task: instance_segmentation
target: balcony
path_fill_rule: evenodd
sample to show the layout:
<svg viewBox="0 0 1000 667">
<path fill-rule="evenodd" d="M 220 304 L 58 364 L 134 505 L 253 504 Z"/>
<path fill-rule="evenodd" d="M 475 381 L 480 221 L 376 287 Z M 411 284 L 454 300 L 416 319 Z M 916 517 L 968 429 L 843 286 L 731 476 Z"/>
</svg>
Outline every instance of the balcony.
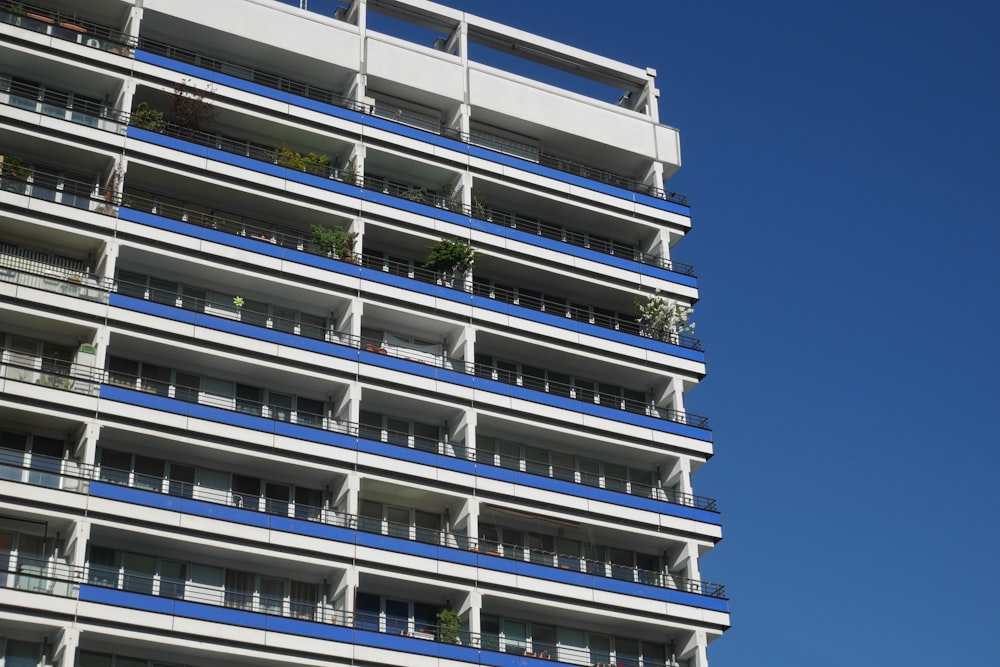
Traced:
<svg viewBox="0 0 1000 667">
<path fill-rule="evenodd" d="M 149 58 L 140 51 L 137 58 L 196 75 L 210 83 L 219 79 L 216 74 L 224 75 L 219 82 L 230 86 L 242 80 L 255 85 L 245 87 L 250 93 L 267 94 L 261 88 L 273 89 L 272 99 L 296 104 L 296 97 L 356 112 L 362 116 L 353 119 L 362 122 L 365 114 L 387 119 L 394 124 L 417 128 L 426 132 L 454 138 L 459 142 L 488 149 L 486 156 L 495 151 L 524 161 L 526 166 L 532 163 L 560 172 L 575 175 L 591 181 L 642 194 L 687 207 L 687 199 L 682 195 L 653 187 L 636 178 L 564 157 L 536 146 L 527 146 L 481 129 L 470 135 L 442 126 L 429 117 L 412 112 L 397 114 L 395 106 L 390 113 L 374 106 L 352 100 L 337 91 L 290 79 L 282 75 L 259 70 L 250 64 L 225 61 L 195 51 L 179 49 L 166 42 L 142 37 L 139 42 L 139 48 L 155 58 Z M 170 60 L 196 66 L 179 68 L 171 65 Z"/>
<path fill-rule="evenodd" d="M 6 0 L 0 3 L 0 23 L 4 23 L 53 37 L 65 41 L 81 44 L 85 46 L 117 55 L 128 57 L 133 55 L 133 42 L 126 34 L 116 27 L 79 18 L 75 12 L 72 17 L 47 8 L 20 2 Z"/>
<path fill-rule="evenodd" d="M 301 324 L 297 335 L 293 320 L 277 320 L 267 312 L 247 312 L 247 323 L 231 324 L 231 320 L 243 320 L 242 307 L 227 306 L 222 314 L 220 307 L 194 297 L 168 294 L 155 296 L 166 308 L 145 305 L 147 296 L 155 293 L 145 289 L 142 300 L 115 295 L 111 299 L 112 305 L 170 318 L 172 307 L 178 311 L 173 318 L 219 330 L 228 331 L 264 340 L 320 351 L 337 356 L 420 375 L 569 410 L 631 423 L 638 423 L 633 415 L 640 417 L 643 424 L 659 424 L 663 427 L 669 422 L 704 431 L 708 430 L 708 419 L 702 416 L 652 404 L 642 392 L 604 382 L 585 381 L 570 374 L 482 355 L 474 363 L 413 350 L 407 345 L 391 345 L 374 349 L 374 343 L 361 337 L 338 333 L 324 334 L 331 346 L 320 348 L 295 340 L 302 337 Z M 131 374 L 125 371 L 119 385 L 132 386 Z M 176 387 L 179 394 L 197 393 L 197 387 Z M 361 354 L 338 351 L 337 347 L 358 350 Z M 407 365 L 400 367 L 389 359 L 402 359 Z M 182 307 L 185 303 L 195 312 L 192 317 Z M 171 387 L 162 395 L 174 395 L 175 388 Z M 288 333 L 273 333 L 276 320 L 280 331 Z"/>
<path fill-rule="evenodd" d="M 574 301 L 571 310 L 568 299 L 537 291 L 483 278 L 474 278 L 471 284 L 453 282 L 452 287 L 457 292 L 471 293 L 483 299 L 482 306 L 517 313 L 521 309 L 550 315 L 544 322 L 557 326 L 565 326 L 571 321 L 593 326 L 592 335 L 606 337 L 612 331 L 653 341 L 700 352 L 700 341 L 690 336 L 671 333 L 666 337 L 649 335 L 636 321 L 634 315 Z M 219 211 L 207 205 L 188 204 L 168 197 L 129 187 L 124 196 L 125 205 L 132 209 L 183 222 L 226 235 L 233 235 L 251 240 L 248 248 L 256 247 L 259 241 L 261 250 L 272 254 L 280 248 L 322 256 L 326 254 L 311 241 L 312 234 L 305 229 L 273 224 L 265 221 Z M 421 268 L 422 261 L 399 256 L 396 252 L 379 251 L 374 248 L 362 254 L 354 255 L 352 263 L 380 272 L 413 280 L 427 285 L 442 286 L 441 276 L 436 272 Z M 374 227 L 366 236 L 374 245 L 384 235 Z M 295 259 L 287 253 L 279 253 L 283 257 Z M 490 306 L 491 301 L 499 303 Z"/>
<path fill-rule="evenodd" d="M 113 133 L 124 135 L 127 127 L 127 115 L 123 117 L 119 111 L 103 103 L 101 99 L 91 94 L 68 90 L 55 87 L 14 75 L 0 73 L 0 104 Z"/>
</svg>

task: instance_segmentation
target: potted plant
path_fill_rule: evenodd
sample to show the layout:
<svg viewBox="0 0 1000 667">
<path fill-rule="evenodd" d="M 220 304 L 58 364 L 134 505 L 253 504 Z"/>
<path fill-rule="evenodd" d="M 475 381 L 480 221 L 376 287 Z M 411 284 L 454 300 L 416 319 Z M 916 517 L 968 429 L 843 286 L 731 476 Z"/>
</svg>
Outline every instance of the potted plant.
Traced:
<svg viewBox="0 0 1000 667">
<path fill-rule="evenodd" d="M 399 193 L 401 197 L 408 200 L 416 203 L 420 203 L 424 202 L 424 199 L 427 192 L 426 188 L 422 187 L 410 187 L 410 188 L 403 190 Z"/>
<path fill-rule="evenodd" d="M 456 644 L 460 643 L 461 618 L 458 613 L 446 608 L 442 608 L 437 612 L 436 617 L 438 624 L 438 629 L 439 641 L 443 643 Z"/>
<path fill-rule="evenodd" d="M 0 156 L 0 175 L 3 189 L 7 191 L 23 194 L 27 191 L 27 181 L 29 173 L 29 169 L 25 164 L 21 157 L 14 155 L 8 155 L 6 156 Z"/>
<path fill-rule="evenodd" d="M 161 132 L 165 129 L 166 125 L 163 112 L 151 108 L 147 102 L 141 102 L 132 113 L 130 119 L 130 123 L 134 126 L 143 129 L 155 132 Z"/>
<path fill-rule="evenodd" d="M 658 340 L 670 342 L 676 342 L 678 335 L 694 331 L 695 323 L 689 321 L 694 310 L 671 299 L 665 299 L 659 296 L 659 288 L 653 296 L 647 298 L 645 302 L 635 299 L 635 306 L 639 312 L 638 321 L 642 328 L 639 334 Z"/>
<path fill-rule="evenodd" d="M 336 257 L 349 262 L 353 262 L 353 251 L 358 234 L 339 227 L 327 227 L 320 225 L 313 225 L 311 229 L 313 236 L 313 242 L 319 249 L 323 253 L 330 257 Z"/>
<path fill-rule="evenodd" d="M 444 274 L 449 279 L 471 270 L 479 255 L 468 241 L 456 238 L 442 238 L 441 240 L 427 247 L 428 251 L 428 257 L 424 264 L 425 268 Z"/>
<path fill-rule="evenodd" d="M 281 147 L 276 149 L 275 154 L 275 162 L 280 166 L 317 175 L 325 175 L 328 169 L 329 159 L 327 155 L 319 155 L 314 152 L 303 155 L 286 147 Z"/>
</svg>

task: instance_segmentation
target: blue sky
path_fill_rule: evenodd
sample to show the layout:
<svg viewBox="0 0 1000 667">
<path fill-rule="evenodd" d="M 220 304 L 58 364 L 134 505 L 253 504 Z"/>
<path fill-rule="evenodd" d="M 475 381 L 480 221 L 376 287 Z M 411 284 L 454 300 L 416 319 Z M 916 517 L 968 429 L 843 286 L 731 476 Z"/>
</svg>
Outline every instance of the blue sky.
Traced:
<svg viewBox="0 0 1000 667">
<path fill-rule="evenodd" d="M 996 603 L 1000 590 L 998 525 L 1000 457 L 997 433 L 1000 318 L 997 271 L 1000 231 L 994 206 L 1000 178 L 1000 3 L 981 1 L 930 2 L 758 0 L 640 0 L 614 3 L 583 0 L 446 0 L 446 4 L 642 67 L 658 69 L 662 121 L 681 130 L 684 165 L 668 186 L 691 197 L 694 231 L 675 250 L 675 259 L 695 264 L 703 292 L 694 317 L 707 350 L 710 376 L 688 396 L 688 409 L 713 419 L 717 455 L 694 476 L 696 492 L 719 498 L 726 537 L 702 562 L 702 577 L 728 584 L 735 627 L 708 650 L 712 666 L 996 665 Z"/>
</svg>

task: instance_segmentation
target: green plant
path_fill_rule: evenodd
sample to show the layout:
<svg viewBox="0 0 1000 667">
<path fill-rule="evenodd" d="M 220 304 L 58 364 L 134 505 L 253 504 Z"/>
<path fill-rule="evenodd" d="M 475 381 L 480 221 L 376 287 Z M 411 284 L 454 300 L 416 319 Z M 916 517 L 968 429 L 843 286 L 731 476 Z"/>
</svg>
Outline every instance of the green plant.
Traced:
<svg viewBox="0 0 1000 667">
<path fill-rule="evenodd" d="M 689 319 L 693 312 L 692 308 L 682 305 L 671 299 L 665 299 L 659 296 L 659 288 L 655 295 L 647 298 L 645 302 L 635 299 L 635 306 L 639 312 L 638 321 L 641 326 L 643 335 L 660 340 L 669 340 L 680 334 L 692 332 L 696 325 Z"/>
<path fill-rule="evenodd" d="M 351 257 L 357 237 L 357 233 L 348 231 L 340 227 L 327 227 L 314 224 L 311 228 L 314 243 L 322 253 L 334 257 L 346 258 Z"/>
<path fill-rule="evenodd" d="M 442 608 L 437 612 L 436 617 L 438 624 L 439 641 L 443 643 L 458 644 L 461 625 L 461 618 L 458 613 L 446 608 Z"/>
<path fill-rule="evenodd" d="M 165 129 L 166 125 L 164 118 L 164 113 L 155 109 L 151 108 L 147 102 L 141 102 L 131 114 L 131 124 L 139 128 L 155 132 L 161 132 Z"/>
<path fill-rule="evenodd" d="M 24 161 L 21 157 L 14 155 L 8 155 L 6 156 L 0 156 L 0 175 L 18 180 L 26 180 L 28 176 L 28 167 L 25 166 Z"/>
<path fill-rule="evenodd" d="M 442 238 L 441 240 L 427 247 L 429 252 L 424 267 L 434 271 L 463 273 L 470 270 L 478 259 L 479 253 L 475 251 L 469 242 L 456 238 Z"/>
<path fill-rule="evenodd" d="M 238 295 L 233 298 L 233 306 L 239 309 L 243 307 L 245 303 L 244 297 Z"/>
<path fill-rule="evenodd" d="M 18 15 L 24 15 L 25 11 L 22 3 L 12 3 L 8 6 L 8 10 L 13 14 Z"/>
<path fill-rule="evenodd" d="M 424 201 L 425 196 L 427 193 L 427 189 L 423 187 L 412 187 L 405 190 L 400 191 L 400 195 L 401 197 L 413 202 L 420 203 Z"/>
<path fill-rule="evenodd" d="M 356 185 L 358 172 L 355 158 L 352 158 L 343 170 L 342 178 L 343 182 L 352 185 Z"/>
<path fill-rule="evenodd" d="M 325 155 L 318 155 L 313 152 L 303 155 L 286 147 L 276 148 L 276 156 L 277 164 L 287 168 L 321 175 L 325 173 L 329 164 L 329 158 Z"/>
</svg>

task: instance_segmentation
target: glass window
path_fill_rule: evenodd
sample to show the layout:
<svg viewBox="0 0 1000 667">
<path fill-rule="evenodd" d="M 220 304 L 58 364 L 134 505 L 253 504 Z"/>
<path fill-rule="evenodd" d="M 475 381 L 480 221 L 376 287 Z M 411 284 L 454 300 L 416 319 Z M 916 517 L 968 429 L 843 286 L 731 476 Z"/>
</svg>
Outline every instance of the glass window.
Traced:
<svg viewBox="0 0 1000 667">
<path fill-rule="evenodd" d="M 109 380 L 111 384 L 115 384 L 120 386 L 135 387 L 135 380 L 138 376 L 139 372 L 139 364 L 135 361 L 115 357 L 111 357 L 109 361 Z"/>
<path fill-rule="evenodd" d="M 103 449 L 100 453 L 100 480 L 106 482 L 118 484 L 127 485 L 129 480 L 129 472 L 131 468 L 131 454 L 115 450 Z"/>
<path fill-rule="evenodd" d="M 113 656 L 110 654 L 105 654 L 88 651 L 80 651 L 78 663 L 79 667 L 112 667 L 112 662 Z"/>
<path fill-rule="evenodd" d="M 282 615 L 285 586 L 284 580 L 280 579 L 262 576 L 260 583 L 260 611 L 267 614 Z"/>
<path fill-rule="evenodd" d="M 390 634 L 403 634 L 407 632 L 409 628 L 409 610 L 410 606 L 408 601 L 385 599 L 386 632 Z"/>
<path fill-rule="evenodd" d="M 196 471 L 194 467 L 171 463 L 170 465 L 169 480 L 169 491 L 170 495 L 188 498 L 193 498 L 195 477 Z"/>
<path fill-rule="evenodd" d="M 323 401 L 301 397 L 297 397 L 296 401 L 297 411 L 297 423 L 312 426 L 321 426 L 325 411 Z"/>
<path fill-rule="evenodd" d="M 254 573 L 225 569 L 225 593 L 224 602 L 227 607 L 246 610 L 253 610 L 254 578 Z"/>
<path fill-rule="evenodd" d="M 186 373 L 178 371 L 175 376 L 175 399 L 183 401 L 197 403 L 199 398 L 201 379 L 198 375 Z"/>
<path fill-rule="evenodd" d="M 175 599 L 183 599 L 186 574 L 186 564 L 180 562 L 168 560 L 162 560 L 160 568 L 160 596 Z"/>
<path fill-rule="evenodd" d="M 527 648 L 527 624 L 523 622 L 508 619 L 504 619 L 503 624 L 504 639 L 503 650 L 505 652 L 519 655 L 524 653 Z"/>
<path fill-rule="evenodd" d="M 589 642 L 590 658 L 590 662 L 594 663 L 605 664 L 611 663 L 610 654 L 610 637 L 603 635 L 590 634 L 588 638 Z"/>
<path fill-rule="evenodd" d="M 261 491 L 261 480 L 258 478 L 239 475 L 233 475 L 233 482 L 232 486 L 233 494 L 233 502 L 238 507 L 255 510 L 259 509 L 259 498 Z"/>
<path fill-rule="evenodd" d="M 4 663 L 5 667 L 36 667 L 39 663 L 41 655 L 41 644 L 38 642 L 33 642 L 10 639 L 6 641 L 5 659 Z"/>
<path fill-rule="evenodd" d="M 437 543 L 438 535 L 438 531 L 440 528 L 440 519 L 439 515 L 433 513 L 417 510 L 415 514 L 416 540 L 427 543 Z"/>
<path fill-rule="evenodd" d="M 27 435 L 4 432 L 0 434 L 0 479 L 5 479 L 19 481 L 21 478 L 25 452 L 27 448 Z"/>
<path fill-rule="evenodd" d="M 291 580 L 290 585 L 290 613 L 292 617 L 307 620 L 315 620 L 316 610 L 319 598 L 319 587 L 315 584 Z"/>
<path fill-rule="evenodd" d="M 149 595 L 153 593 L 153 583 L 156 570 L 156 557 L 126 552 L 124 556 L 124 582 L 123 589 L 131 592 Z"/>
<path fill-rule="evenodd" d="M 322 505 L 322 491 L 314 489 L 295 487 L 295 517 L 300 519 L 317 520 L 320 516 Z"/>
<path fill-rule="evenodd" d="M 481 642 L 483 650 L 498 651 L 499 649 L 500 622 L 498 617 L 485 614 L 481 616 Z"/>
<path fill-rule="evenodd" d="M 240 384 L 236 384 L 236 410 L 243 413 L 260 416 L 263 390 L 261 388 Z"/>
<path fill-rule="evenodd" d="M 136 487 L 158 492 L 162 491 L 162 481 L 165 475 L 165 464 L 164 460 L 138 455 L 135 457 L 134 468 L 135 473 L 134 486 Z"/>
<path fill-rule="evenodd" d="M 92 544 L 90 548 L 89 571 L 89 583 L 100 586 L 117 587 L 119 565 L 118 552 L 113 549 Z"/>
</svg>

